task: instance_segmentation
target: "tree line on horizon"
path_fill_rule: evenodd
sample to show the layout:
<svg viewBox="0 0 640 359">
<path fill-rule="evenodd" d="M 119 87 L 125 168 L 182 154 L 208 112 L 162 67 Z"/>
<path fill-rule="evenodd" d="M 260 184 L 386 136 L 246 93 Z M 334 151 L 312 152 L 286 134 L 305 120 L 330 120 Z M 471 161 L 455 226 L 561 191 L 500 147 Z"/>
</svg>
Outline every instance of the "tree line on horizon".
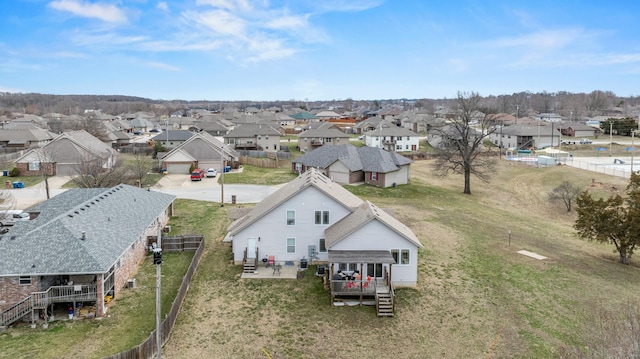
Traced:
<svg viewBox="0 0 640 359">
<path fill-rule="evenodd" d="M 455 107 L 457 98 L 431 99 L 427 98 L 413 99 L 402 98 L 396 99 L 353 100 L 355 99 L 313 101 L 292 99 L 283 101 L 229 101 L 199 100 L 195 101 L 177 100 L 156 100 L 140 97 L 120 95 L 57 95 L 34 93 L 16 93 L 0 92 L 0 116 L 10 117 L 17 114 L 43 115 L 49 113 L 59 113 L 63 115 L 85 115 L 85 110 L 100 110 L 103 114 L 114 115 L 143 111 L 153 113 L 158 116 L 167 116 L 177 111 L 189 109 L 206 109 L 212 111 L 219 111 L 231 107 L 241 109 L 252 106 L 262 109 L 270 108 L 289 109 L 325 109 L 329 107 L 346 111 L 372 111 L 388 108 L 394 108 L 406 111 L 419 111 L 434 114 L 438 109 Z M 564 91 L 552 92 L 545 91 L 534 93 L 526 91 L 505 95 L 497 95 L 481 96 L 483 107 L 479 109 L 485 113 L 508 113 L 521 118 L 532 111 L 539 113 L 556 113 L 571 119 L 610 114 L 614 111 L 622 116 L 632 116 L 639 102 L 638 96 L 620 97 L 609 91 L 596 90 L 589 93 L 573 93 Z"/>
</svg>

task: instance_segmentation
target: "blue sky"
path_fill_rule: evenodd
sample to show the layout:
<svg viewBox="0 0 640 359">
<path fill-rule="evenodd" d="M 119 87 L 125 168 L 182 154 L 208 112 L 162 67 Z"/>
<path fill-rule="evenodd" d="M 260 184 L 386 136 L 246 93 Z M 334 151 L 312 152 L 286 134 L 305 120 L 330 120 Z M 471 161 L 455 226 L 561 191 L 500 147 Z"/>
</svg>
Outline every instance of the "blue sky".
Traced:
<svg viewBox="0 0 640 359">
<path fill-rule="evenodd" d="M 120 0 L 2 0 L 0 4 L 0 91 L 60 94 L 117 94 L 168 100 L 317 100 L 413 98 L 452 98 L 459 91 L 475 91 L 484 96 L 506 94 L 523 91 L 572 92 L 611 91 L 620 96 L 640 95 L 640 1 L 515 1 L 295 0 L 188 0 L 184 1 Z"/>
</svg>

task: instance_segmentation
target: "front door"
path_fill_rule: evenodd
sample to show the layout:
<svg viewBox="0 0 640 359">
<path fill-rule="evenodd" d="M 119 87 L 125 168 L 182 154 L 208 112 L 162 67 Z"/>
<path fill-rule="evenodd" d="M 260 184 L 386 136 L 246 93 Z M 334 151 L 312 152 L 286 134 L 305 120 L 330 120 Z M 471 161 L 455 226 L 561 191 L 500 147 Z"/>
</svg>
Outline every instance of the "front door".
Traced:
<svg viewBox="0 0 640 359">
<path fill-rule="evenodd" d="M 255 238 L 249 238 L 247 244 L 247 258 L 254 259 L 256 258 L 256 253 L 257 239 Z"/>
<path fill-rule="evenodd" d="M 367 276 L 369 276 L 375 278 L 383 278 L 384 274 L 383 271 L 383 267 L 382 263 L 368 263 L 367 266 Z"/>
</svg>

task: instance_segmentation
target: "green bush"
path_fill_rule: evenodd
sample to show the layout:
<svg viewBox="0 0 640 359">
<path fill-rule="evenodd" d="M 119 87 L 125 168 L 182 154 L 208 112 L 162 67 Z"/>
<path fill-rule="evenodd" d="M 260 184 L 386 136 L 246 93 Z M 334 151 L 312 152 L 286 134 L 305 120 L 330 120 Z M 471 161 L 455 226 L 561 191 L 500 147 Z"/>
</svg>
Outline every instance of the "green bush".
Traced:
<svg viewBox="0 0 640 359">
<path fill-rule="evenodd" d="M 190 164 L 189 173 L 191 173 L 195 170 L 195 166 L 192 162 L 191 166 Z"/>
<path fill-rule="evenodd" d="M 18 168 L 16 167 L 15 167 L 9 172 L 9 176 L 11 177 L 15 177 L 20 176 L 20 172 Z"/>
</svg>

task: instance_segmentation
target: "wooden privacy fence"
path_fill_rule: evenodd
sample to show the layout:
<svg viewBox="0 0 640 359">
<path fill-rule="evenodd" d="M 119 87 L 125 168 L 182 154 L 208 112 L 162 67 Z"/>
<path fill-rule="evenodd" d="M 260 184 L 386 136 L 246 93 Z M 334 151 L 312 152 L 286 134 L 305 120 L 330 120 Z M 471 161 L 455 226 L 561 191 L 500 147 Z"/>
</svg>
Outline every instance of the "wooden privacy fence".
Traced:
<svg viewBox="0 0 640 359">
<path fill-rule="evenodd" d="M 204 251 L 204 236 L 180 236 L 167 238 L 189 238 L 182 243 L 193 243 L 198 242 L 193 259 L 184 277 L 176 297 L 172 304 L 170 312 L 167 315 L 161 325 L 162 327 L 161 338 L 163 346 L 169 338 L 192 279 L 198 266 Z M 156 330 L 154 330 L 145 341 L 135 347 L 123 352 L 104 358 L 105 359 L 127 359 L 154 358 L 157 354 Z M 162 249 L 165 250 L 165 242 L 171 243 L 162 237 Z M 194 250 L 192 249 L 182 249 L 185 250 Z M 170 248 L 166 251 L 172 251 Z"/>
<path fill-rule="evenodd" d="M 202 240 L 203 236 L 194 235 L 189 236 L 174 236 L 168 237 L 162 236 L 161 246 L 163 251 L 166 252 L 194 251 L 198 249 Z M 147 246 L 150 247 L 154 242 L 157 243 L 157 236 L 148 236 L 148 241 Z"/>
<path fill-rule="evenodd" d="M 258 167 L 267 168 L 276 168 L 280 167 L 280 163 L 275 160 L 267 158 L 257 158 L 240 156 L 238 162 L 243 165 L 250 165 Z"/>
</svg>

